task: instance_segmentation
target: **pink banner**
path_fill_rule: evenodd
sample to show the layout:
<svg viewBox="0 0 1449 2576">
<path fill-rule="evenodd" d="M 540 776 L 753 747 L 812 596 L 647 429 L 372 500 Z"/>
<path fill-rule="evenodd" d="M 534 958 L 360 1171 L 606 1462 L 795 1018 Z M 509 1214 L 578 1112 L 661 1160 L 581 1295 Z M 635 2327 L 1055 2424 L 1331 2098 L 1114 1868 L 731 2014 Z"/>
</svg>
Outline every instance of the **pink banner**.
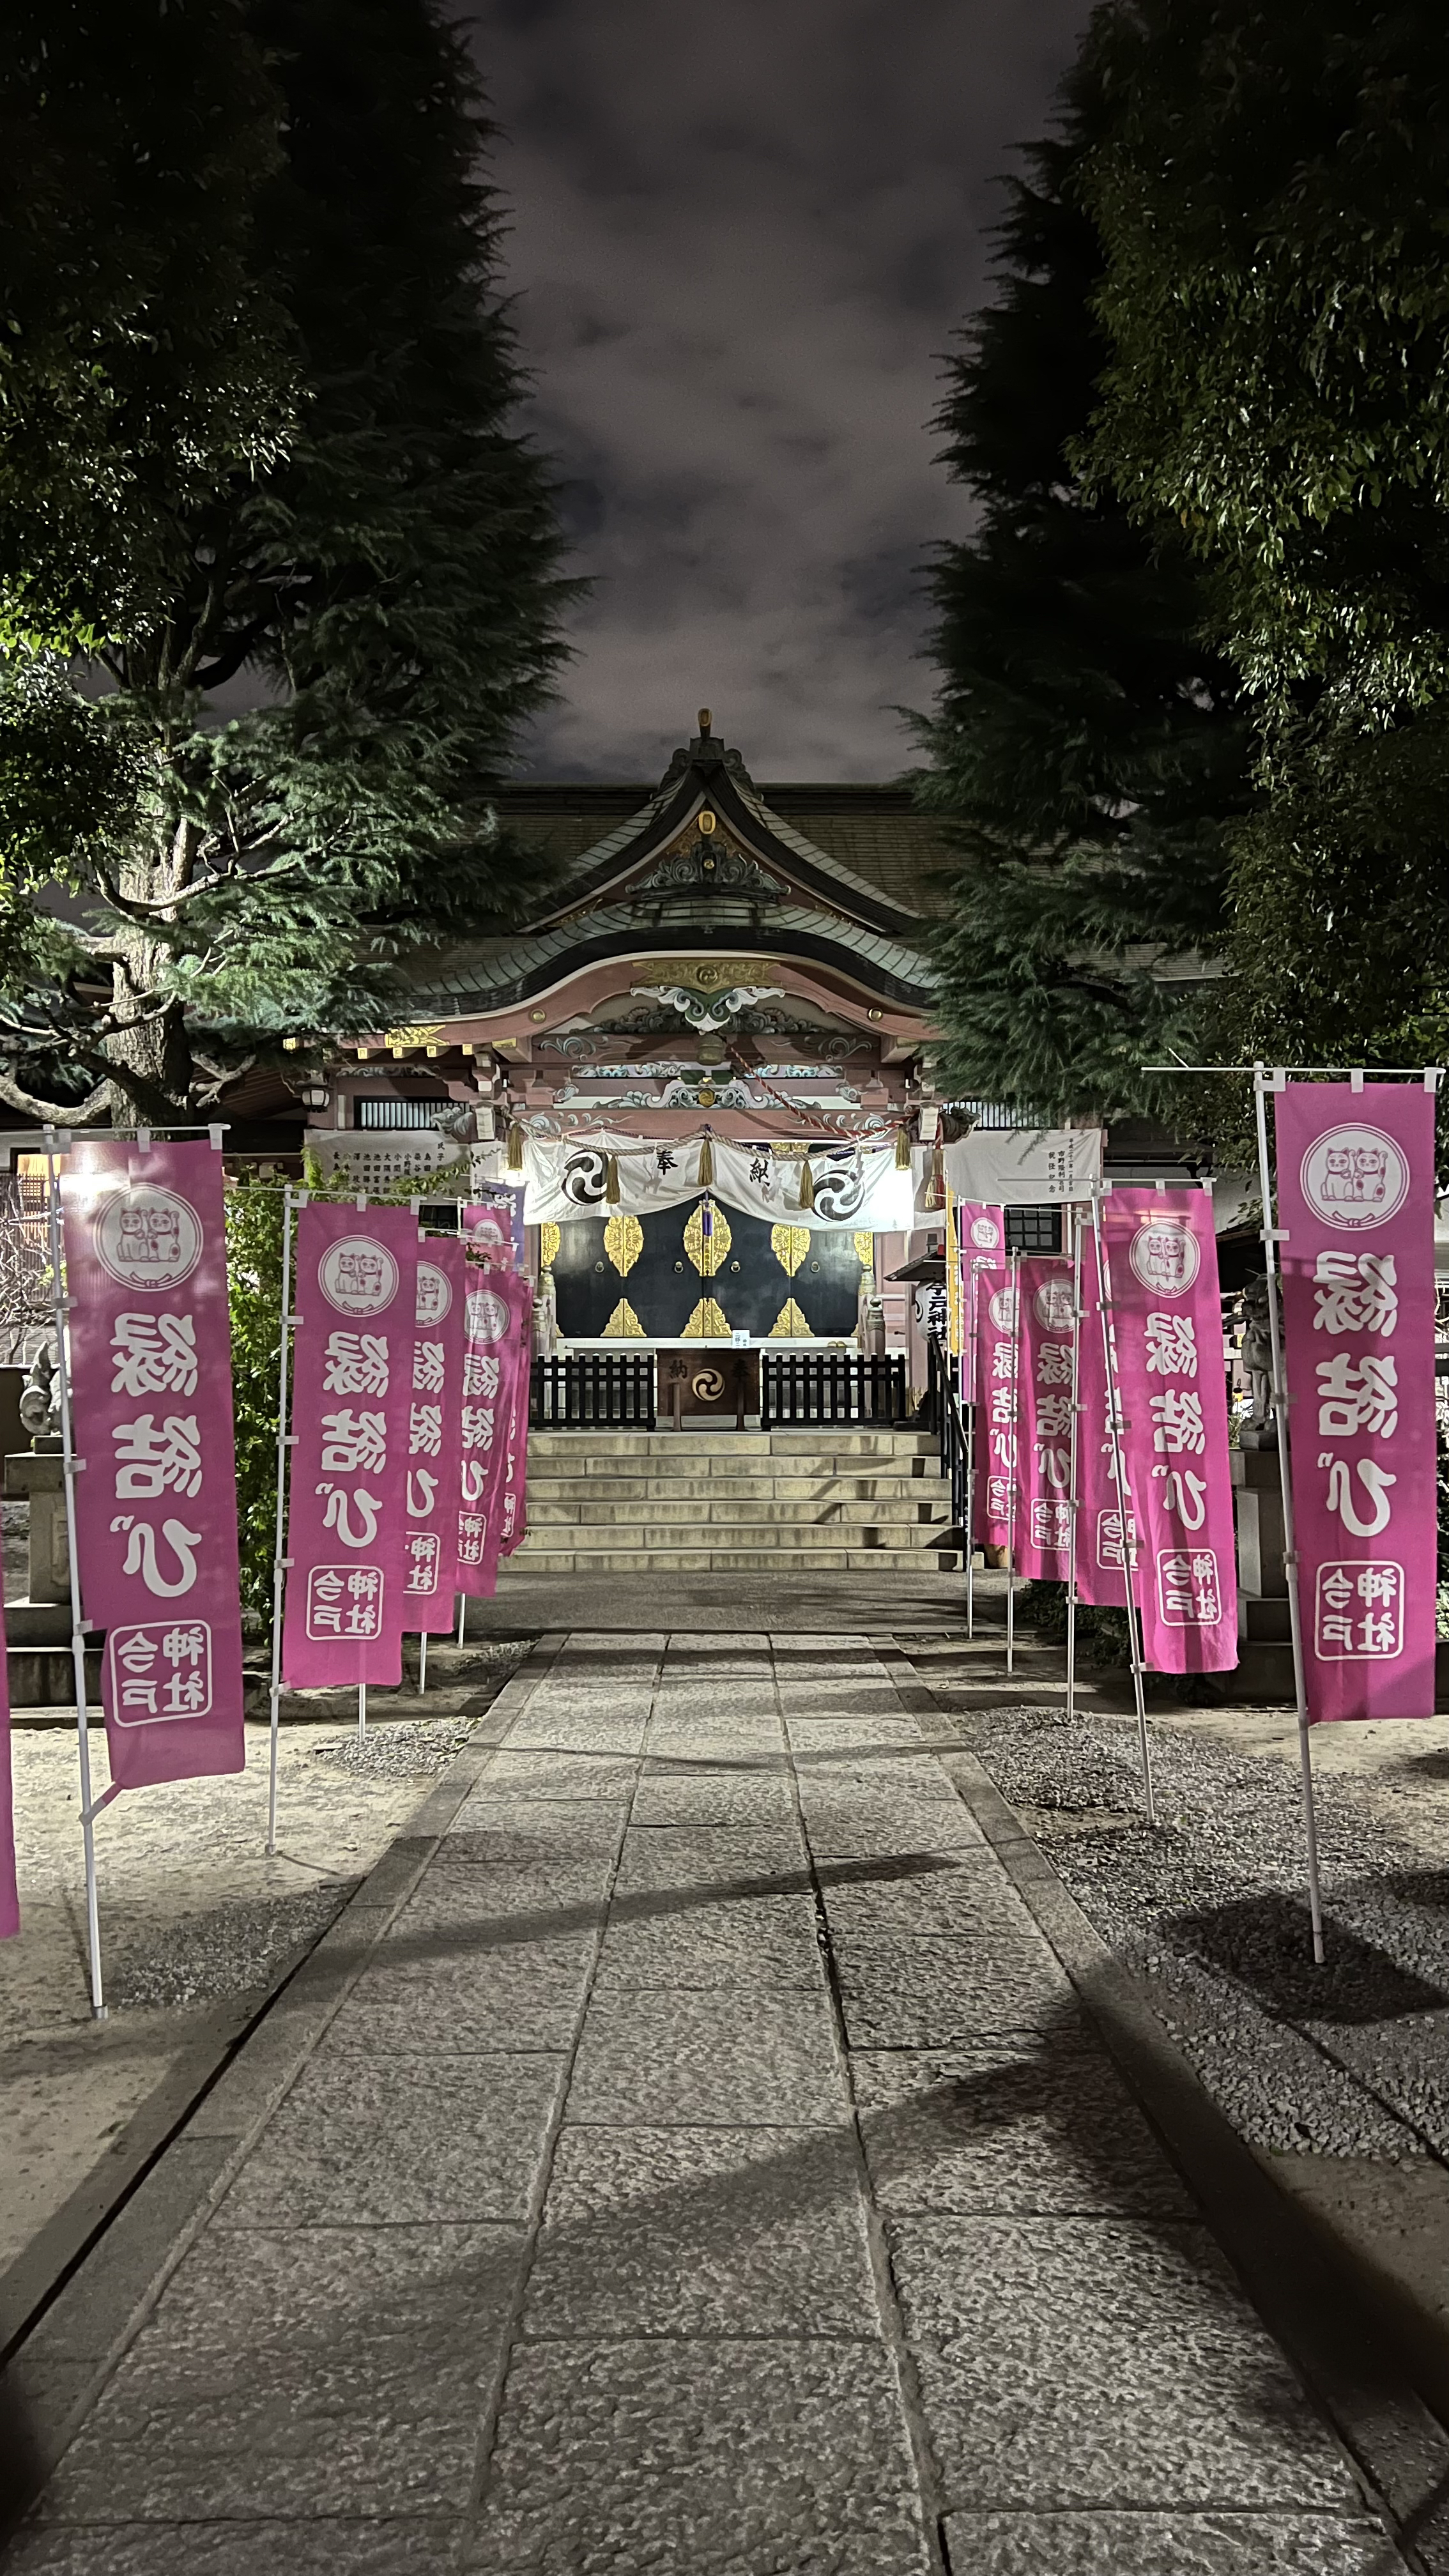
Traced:
<svg viewBox="0 0 1449 2576">
<path fill-rule="evenodd" d="M 78 1561 L 84 1616 L 107 1633 L 102 1684 L 112 1782 L 124 1789 L 242 1770 L 245 1760 L 235 1461 L 221 1154 L 200 1140 L 140 1148 L 117 1139 L 74 1148 L 62 1179 L 72 1405 L 77 1453 L 86 1463 L 75 1479 Z"/>
<path fill-rule="evenodd" d="M 0 1940 L 17 1935 L 21 1929 L 16 1865 L 7 1651 L 2 1608 L 0 1608 Z"/>
<path fill-rule="evenodd" d="M 515 1372 L 508 1444 L 503 1468 L 499 1537 L 501 1557 L 508 1558 L 517 1550 L 527 1532 L 527 1467 L 532 1384 L 532 1341 L 533 1283 L 523 1273 L 519 1276 L 528 1293 L 519 1324 L 520 1347 Z"/>
<path fill-rule="evenodd" d="M 1312 1722 L 1427 1716 L 1433 1712 L 1436 1617 L 1436 1433 L 1434 1367 L 1434 1100 L 1409 1085 L 1302 1085 L 1289 1086 L 1275 1101 L 1291 1468 L 1308 1709 Z"/>
<path fill-rule="evenodd" d="M 1020 1412 L 1020 1360 L 1014 1329 L 1016 1298 L 1003 1251 L 998 1264 L 977 1266 L 974 1276 L 977 1403 L 975 1438 L 975 1538 L 984 1544 L 1004 1548 L 1011 1546 Z"/>
<path fill-rule="evenodd" d="M 1126 1610 L 1126 1592 L 1123 1568 L 1123 1511 L 1113 1478 L 1112 1432 L 1094 1243 L 1090 1235 L 1084 1245 L 1078 1396 L 1080 1411 L 1078 1486 L 1080 1505 L 1076 1575 L 1077 1598 L 1085 1604 Z M 1135 1552 L 1138 1532 L 1135 1514 L 1128 1510 L 1129 1529 Z M 1123 1408 L 1117 1403 L 1119 1434 Z"/>
<path fill-rule="evenodd" d="M 963 1403 L 975 1403 L 977 1394 L 979 1329 L 977 1283 L 984 1268 L 1000 1267 L 1004 1256 L 1004 1225 L 1002 1209 L 971 1201 L 955 1202 L 959 1250 L 962 1329 L 960 1392 Z"/>
<path fill-rule="evenodd" d="M 457 1502 L 460 1486 L 467 1260 L 460 1240 L 429 1239 L 419 1248 L 408 1445 L 405 1622 L 408 1629 L 435 1635 L 451 1632 L 457 1567 Z"/>
<path fill-rule="evenodd" d="M 283 1676 L 292 1687 L 394 1685 L 400 1682 L 407 1538 L 406 1495 L 415 1335 L 417 1224 L 406 1209 L 313 1201 L 301 1210 L 297 1236 L 291 1470 L 283 1647 Z"/>
<path fill-rule="evenodd" d="M 1127 1474 L 1140 1540 L 1135 1596 L 1142 1622 L 1144 1662 L 1151 1669 L 1172 1673 L 1230 1671 L 1238 1662 L 1236 1561 L 1218 1269 L 1211 1193 L 1204 1189 L 1115 1188 L 1103 1208 Z"/>
<path fill-rule="evenodd" d="M 528 1324 L 532 1306 L 531 1282 L 515 1272 L 491 1268 L 479 1269 L 470 1262 L 465 1307 L 465 1389 L 462 1416 L 461 1506 L 458 1528 L 458 1585 L 466 1594 L 485 1597 L 493 1595 L 503 1532 L 503 1507 L 508 1487 L 515 1399 L 520 1371 L 527 1378 L 529 1359 Z"/>
<path fill-rule="evenodd" d="M 462 1211 L 461 1227 L 463 1243 L 469 1255 L 501 1268 L 516 1269 L 523 1236 L 521 1210 L 523 1193 L 521 1187 L 518 1192 L 467 1204 Z"/>
<path fill-rule="evenodd" d="M 1073 1291 L 1071 1263 L 1056 1257 L 1029 1257 L 1018 1265 L 1022 1308 L 1019 1371 L 1019 1451 L 1014 1513 L 1013 1565 L 1033 1579 L 1066 1581 L 1070 1566 Z"/>
</svg>

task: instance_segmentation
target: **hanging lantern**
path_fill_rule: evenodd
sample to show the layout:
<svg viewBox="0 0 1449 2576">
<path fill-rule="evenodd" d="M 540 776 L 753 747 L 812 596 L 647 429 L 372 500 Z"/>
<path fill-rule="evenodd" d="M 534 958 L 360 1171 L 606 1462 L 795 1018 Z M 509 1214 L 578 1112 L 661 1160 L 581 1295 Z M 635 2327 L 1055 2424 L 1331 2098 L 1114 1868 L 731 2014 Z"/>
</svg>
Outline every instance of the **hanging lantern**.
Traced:
<svg viewBox="0 0 1449 2576">
<path fill-rule="evenodd" d="M 524 1169 L 525 1131 L 515 1121 L 508 1128 L 506 1168 L 511 1172 L 521 1173 Z"/>
</svg>

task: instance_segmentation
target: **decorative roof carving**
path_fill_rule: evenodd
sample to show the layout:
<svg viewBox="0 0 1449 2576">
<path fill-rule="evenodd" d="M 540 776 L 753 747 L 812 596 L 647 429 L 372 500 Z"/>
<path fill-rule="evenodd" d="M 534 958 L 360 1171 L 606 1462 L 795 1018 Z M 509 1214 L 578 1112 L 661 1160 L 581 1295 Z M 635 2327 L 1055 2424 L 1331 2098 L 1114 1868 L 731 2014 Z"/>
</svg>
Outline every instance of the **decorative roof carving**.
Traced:
<svg viewBox="0 0 1449 2576">
<path fill-rule="evenodd" d="M 651 892 L 692 892 L 751 895 L 763 900 L 776 899 L 786 891 L 784 881 L 747 854 L 726 843 L 697 836 L 686 847 L 664 853 L 643 876 L 631 881 L 623 890 L 625 900 Z"/>
</svg>

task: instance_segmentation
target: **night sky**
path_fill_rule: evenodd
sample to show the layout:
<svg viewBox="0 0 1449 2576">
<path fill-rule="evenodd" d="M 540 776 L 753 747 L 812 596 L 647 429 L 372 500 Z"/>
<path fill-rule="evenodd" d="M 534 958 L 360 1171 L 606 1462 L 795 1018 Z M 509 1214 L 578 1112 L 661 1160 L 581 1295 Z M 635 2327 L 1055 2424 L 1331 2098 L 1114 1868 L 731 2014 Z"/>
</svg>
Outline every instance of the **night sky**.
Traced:
<svg viewBox="0 0 1449 2576">
<path fill-rule="evenodd" d="M 507 266 L 537 392 L 530 421 L 560 469 L 576 570 L 595 577 L 595 594 L 572 624 L 578 651 L 559 707 L 528 749 L 527 769 L 542 778 L 654 778 L 704 702 L 757 778 L 882 779 L 900 772 L 912 751 L 892 706 L 930 701 L 918 567 L 932 542 L 966 527 L 966 504 L 934 461 L 940 353 L 983 292 L 999 175 L 1042 126 L 1087 14 L 1088 0 L 729 0 L 697 12 L 656 0 L 468 0 L 480 63 L 504 131 L 493 172 L 513 212 Z"/>
</svg>

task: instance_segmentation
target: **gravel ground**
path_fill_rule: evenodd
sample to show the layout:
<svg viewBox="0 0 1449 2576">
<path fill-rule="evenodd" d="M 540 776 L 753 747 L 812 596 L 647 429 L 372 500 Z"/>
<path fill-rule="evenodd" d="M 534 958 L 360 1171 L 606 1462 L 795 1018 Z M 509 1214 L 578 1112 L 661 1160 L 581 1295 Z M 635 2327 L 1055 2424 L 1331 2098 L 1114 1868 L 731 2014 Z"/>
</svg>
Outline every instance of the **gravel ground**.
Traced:
<svg viewBox="0 0 1449 2576">
<path fill-rule="evenodd" d="M 355 1729 L 347 1736 L 321 1738 L 311 1748 L 313 1759 L 332 1769 L 366 1776 L 397 1777 L 441 1774 L 469 1738 L 476 1719 L 414 1722 L 397 1725 L 369 1723 L 365 1737 L 359 1739 Z"/>
<path fill-rule="evenodd" d="M 1287 1762 L 1243 1754 L 1174 1726 L 1149 1726 L 1160 1822 L 1155 1832 L 1142 1820 L 1136 1722 L 1090 1710 L 1069 1722 L 1059 1705 L 1020 1705 L 952 1712 L 955 1727 L 1047 1850 L 1063 1881 L 1104 1938 L 1152 1979 L 1155 2008 L 1229 2118 L 1249 2142 L 1269 2151 L 1396 2159 L 1426 2152 L 1449 2158 L 1449 1869 L 1427 1865 L 1421 1836 L 1408 1831 L 1408 1788 L 1318 1775 L 1316 1803 L 1328 1955 L 1324 1968 L 1312 1963 L 1297 1772 Z"/>
</svg>

